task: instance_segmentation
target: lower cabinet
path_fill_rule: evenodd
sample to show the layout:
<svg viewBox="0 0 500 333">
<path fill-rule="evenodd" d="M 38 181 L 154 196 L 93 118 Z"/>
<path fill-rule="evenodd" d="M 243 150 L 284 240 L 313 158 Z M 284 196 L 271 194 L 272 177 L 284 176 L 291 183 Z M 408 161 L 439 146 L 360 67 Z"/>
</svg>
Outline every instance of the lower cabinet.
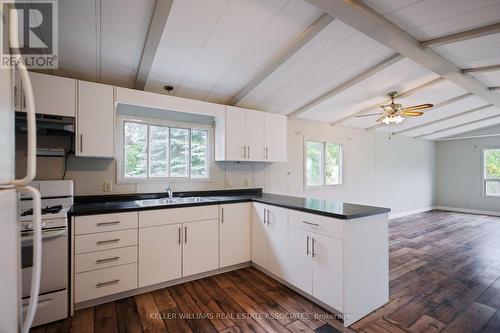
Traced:
<svg viewBox="0 0 500 333">
<path fill-rule="evenodd" d="M 311 234 L 306 231 L 296 228 L 290 227 L 288 231 L 288 259 L 287 257 L 288 265 L 288 282 L 296 287 L 309 294 L 312 294 L 313 262 L 310 253 Z"/>
<path fill-rule="evenodd" d="M 218 225 L 218 220 L 205 220 L 204 221 L 200 221 L 185 223 L 183 225 L 184 230 L 183 255 L 183 276 L 188 276 L 212 270 L 219 268 L 219 248 Z"/>
<path fill-rule="evenodd" d="M 234 204 L 225 204 L 219 206 L 220 253 L 220 267 L 225 267 L 241 263 L 248 262 L 251 260 L 251 217 L 252 213 L 251 208 L 251 203 L 236 203 Z"/>
<path fill-rule="evenodd" d="M 252 236 L 252 261 L 258 265 L 266 269 L 275 275 L 286 280 L 287 274 L 287 241 L 288 219 L 288 210 L 280 207 L 258 203 L 253 203 Z"/>
<path fill-rule="evenodd" d="M 173 224 L 171 225 L 165 225 L 143 228 L 139 228 L 139 287 L 142 287 L 179 278 L 182 276 L 182 244 L 181 242 L 182 224 Z"/>
</svg>

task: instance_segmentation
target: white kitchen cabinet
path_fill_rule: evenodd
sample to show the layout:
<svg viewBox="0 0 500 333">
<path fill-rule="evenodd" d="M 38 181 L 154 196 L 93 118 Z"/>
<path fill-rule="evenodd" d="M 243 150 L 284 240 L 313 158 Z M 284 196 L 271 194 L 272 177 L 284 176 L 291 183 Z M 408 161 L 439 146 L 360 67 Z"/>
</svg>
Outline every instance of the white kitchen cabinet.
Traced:
<svg viewBox="0 0 500 333">
<path fill-rule="evenodd" d="M 325 303 L 340 311 L 343 311 L 343 281 L 342 262 L 343 258 L 342 247 L 342 241 L 338 239 L 317 234 L 313 234 L 311 244 L 311 255 L 313 263 L 312 270 L 312 295 L 316 298 Z"/>
<path fill-rule="evenodd" d="M 264 112 L 252 110 L 246 110 L 246 134 L 247 156 L 247 160 L 254 161 L 264 161 L 265 150 L 264 143 Z"/>
<path fill-rule="evenodd" d="M 219 206 L 220 246 L 220 267 L 225 267 L 241 263 L 248 262 L 251 260 L 251 203 L 237 203 L 233 204 L 225 204 Z"/>
<path fill-rule="evenodd" d="M 78 101 L 77 124 L 77 131 L 76 136 L 77 140 L 76 156 L 87 157 L 114 158 L 114 107 L 113 86 L 83 81 L 78 81 Z"/>
<path fill-rule="evenodd" d="M 287 258 L 286 254 L 287 248 L 287 230 L 288 226 L 287 215 L 287 209 L 275 206 L 257 203 L 253 203 L 252 240 L 252 261 L 266 269 L 278 277 L 285 279 L 287 272 L 286 264 Z"/>
<path fill-rule="evenodd" d="M 288 231 L 288 254 L 287 282 L 309 294 L 312 294 L 312 272 L 313 274 L 311 255 L 310 257 L 311 239 L 311 235 L 306 231 L 294 227 L 290 227 Z"/>
<path fill-rule="evenodd" d="M 221 143 L 225 148 L 225 154 L 223 154 L 223 159 L 228 160 L 242 161 L 246 159 L 247 150 L 246 137 L 246 112 L 238 108 L 229 108 L 226 110 L 225 125 L 225 140 Z"/>
<path fill-rule="evenodd" d="M 270 162 L 287 162 L 287 116 L 264 112 L 264 138 L 265 142 L 264 147 L 264 160 Z"/>
<path fill-rule="evenodd" d="M 181 277 L 182 261 L 182 224 L 169 224 L 164 225 L 139 229 L 139 251 L 138 281 L 139 287 L 142 287 L 154 284 L 176 279 Z"/>
<path fill-rule="evenodd" d="M 267 224 L 267 212 L 265 209 L 266 205 L 259 203 L 252 203 L 252 252 L 251 250 L 252 258 L 252 262 L 268 270 L 268 241 Z"/>
<path fill-rule="evenodd" d="M 41 114 L 72 117 L 76 117 L 76 80 L 69 78 L 62 77 L 32 72 L 29 72 L 34 96 L 36 113 Z M 23 92 L 23 86 L 19 75 L 16 71 L 15 80 L 15 110 L 25 112 L 26 110 L 26 103 L 25 96 Z"/>
<path fill-rule="evenodd" d="M 183 225 L 183 265 L 183 276 L 188 276 L 212 270 L 219 268 L 219 248 L 218 225 L 218 220 L 203 220 L 205 221 L 200 221 L 185 223 Z"/>
</svg>

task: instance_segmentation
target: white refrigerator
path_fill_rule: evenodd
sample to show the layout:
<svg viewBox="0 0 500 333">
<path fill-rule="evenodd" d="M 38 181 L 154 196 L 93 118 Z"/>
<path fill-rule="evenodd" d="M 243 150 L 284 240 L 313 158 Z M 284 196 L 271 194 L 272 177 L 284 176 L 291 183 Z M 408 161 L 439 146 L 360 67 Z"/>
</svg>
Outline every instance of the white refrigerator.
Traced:
<svg viewBox="0 0 500 333">
<path fill-rule="evenodd" d="M 35 113 L 33 95 L 28 73 L 25 68 L 18 68 L 17 72 L 20 76 L 23 84 L 23 92 L 26 98 L 27 106 L 28 132 L 28 139 L 26 175 L 19 179 L 15 179 L 15 152 L 14 101 L 15 97 L 13 76 L 15 71 L 7 69 L 0 69 L 0 332 L 28 332 L 36 310 L 40 280 L 41 260 L 41 227 L 40 194 L 37 190 L 27 185 L 34 179 L 36 171 L 36 134 Z M 34 224 L 32 286 L 30 303 L 23 319 L 21 308 L 21 286 L 20 231 L 18 225 L 18 198 L 19 192 L 33 197 Z"/>
</svg>

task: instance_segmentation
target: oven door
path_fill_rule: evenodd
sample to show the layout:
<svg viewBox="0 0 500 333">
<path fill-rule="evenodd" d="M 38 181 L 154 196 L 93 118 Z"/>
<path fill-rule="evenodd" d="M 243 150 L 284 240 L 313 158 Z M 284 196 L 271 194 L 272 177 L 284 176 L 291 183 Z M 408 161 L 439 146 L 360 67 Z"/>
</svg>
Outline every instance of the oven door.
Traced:
<svg viewBox="0 0 500 333">
<path fill-rule="evenodd" d="M 42 268 L 40 286 L 40 294 L 60 290 L 66 289 L 68 282 L 68 241 L 67 228 L 62 228 L 44 229 L 42 232 L 42 258 L 41 262 Z M 21 238 L 22 247 L 21 251 L 22 277 L 22 297 L 30 296 L 32 261 L 32 247 L 33 233 L 30 231 L 22 231 Z"/>
</svg>

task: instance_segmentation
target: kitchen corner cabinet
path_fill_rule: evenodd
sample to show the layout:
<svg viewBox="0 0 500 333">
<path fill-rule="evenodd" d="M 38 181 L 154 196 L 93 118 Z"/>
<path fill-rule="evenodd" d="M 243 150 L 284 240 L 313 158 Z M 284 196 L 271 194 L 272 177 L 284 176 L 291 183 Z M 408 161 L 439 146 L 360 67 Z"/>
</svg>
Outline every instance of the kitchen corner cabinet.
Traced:
<svg viewBox="0 0 500 333">
<path fill-rule="evenodd" d="M 219 218 L 220 240 L 220 268 L 251 261 L 251 203 L 236 203 L 234 204 L 225 204 L 219 206 Z"/>
<path fill-rule="evenodd" d="M 227 106 L 224 120 L 216 121 L 216 161 L 241 161 L 264 162 L 286 162 L 286 150 L 287 120 L 286 116 L 278 115 L 259 111 Z"/>
<path fill-rule="evenodd" d="M 35 109 L 36 113 L 41 114 L 71 117 L 76 117 L 76 80 L 74 79 L 44 74 L 33 72 L 29 72 L 32 85 L 35 103 Z M 22 112 L 26 112 L 26 102 L 21 78 L 18 72 L 16 71 L 14 86 L 15 100 L 15 111 Z"/>
<path fill-rule="evenodd" d="M 76 156 L 85 157 L 114 158 L 114 101 L 113 86 L 102 84 L 83 81 L 78 81 L 77 87 L 78 95 L 78 100 L 76 140 Z"/>
<path fill-rule="evenodd" d="M 252 261 L 278 277 L 286 280 L 288 274 L 287 263 L 287 257 L 286 253 L 287 249 L 288 209 L 275 206 L 258 203 L 253 203 L 252 236 Z"/>
</svg>

